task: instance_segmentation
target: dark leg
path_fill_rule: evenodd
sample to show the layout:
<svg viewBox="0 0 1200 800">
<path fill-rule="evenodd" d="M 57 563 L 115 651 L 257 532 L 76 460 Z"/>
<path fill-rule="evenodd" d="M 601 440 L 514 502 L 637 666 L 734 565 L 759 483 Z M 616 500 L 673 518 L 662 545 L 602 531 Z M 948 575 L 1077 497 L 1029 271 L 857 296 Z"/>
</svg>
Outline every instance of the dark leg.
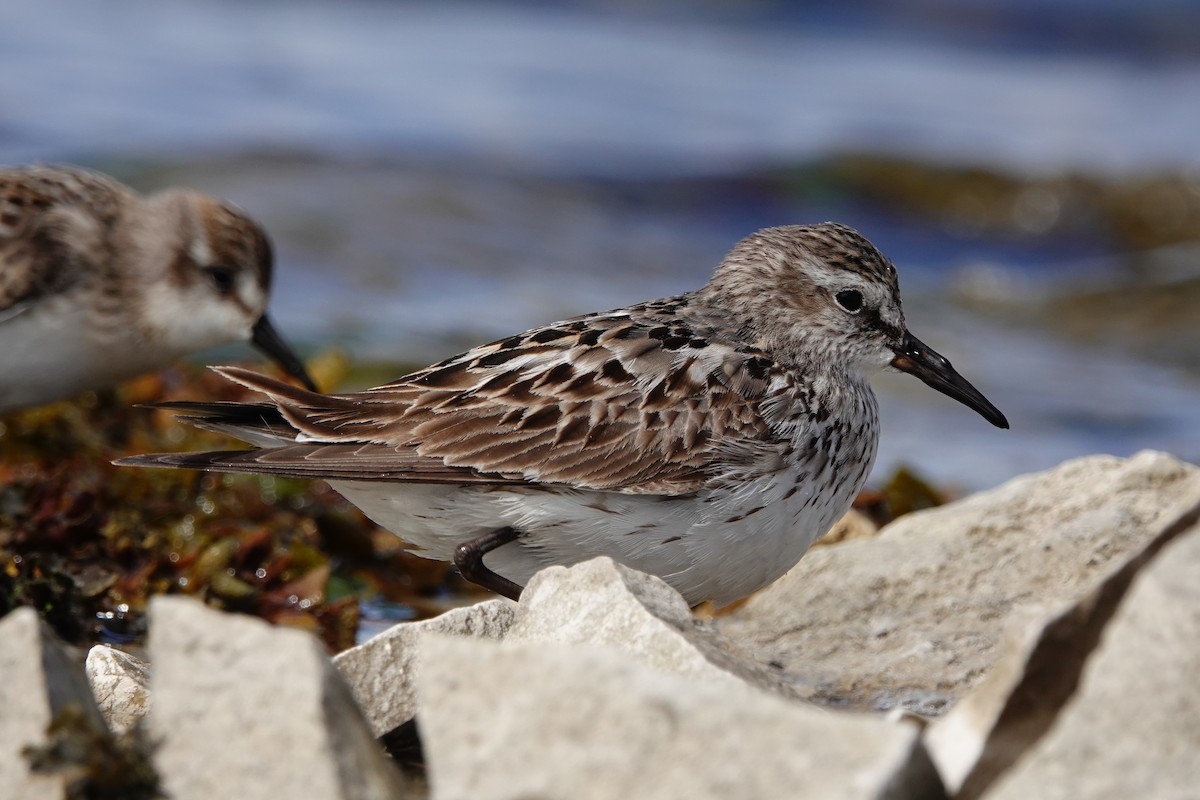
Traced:
<svg viewBox="0 0 1200 800">
<path fill-rule="evenodd" d="M 501 576 L 490 569 L 483 563 L 483 557 L 490 552 L 517 539 L 519 534 L 514 528 L 506 527 L 480 536 L 457 546 L 454 552 L 454 563 L 461 573 L 467 580 L 515 601 L 519 600 L 523 587 Z"/>
</svg>

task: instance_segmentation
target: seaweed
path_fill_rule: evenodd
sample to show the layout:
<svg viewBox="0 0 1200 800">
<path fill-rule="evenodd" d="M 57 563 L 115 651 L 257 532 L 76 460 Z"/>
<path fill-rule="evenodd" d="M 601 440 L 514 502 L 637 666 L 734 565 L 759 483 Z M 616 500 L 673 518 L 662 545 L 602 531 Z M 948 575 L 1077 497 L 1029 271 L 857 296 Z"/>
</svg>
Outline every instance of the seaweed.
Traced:
<svg viewBox="0 0 1200 800">
<path fill-rule="evenodd" d="M 185 365 L 108 390 L 0 418 L 0 615 L 19 605 L 32 605 L 62 638 L 75 644 L 140 642 L 145 632 L 145 611 L 150 596 L 168 593 L 191 593 L 210 605 L 315 632 L 333 653 L 353 645 L 359 624 L 359 599 L 374 597 L 411 607 L 409 618 L 430 617 L 474 593 L 447 565 L 405 553 L 400 539 L 374 525 L 324 483 L 251 475 L 231 475 L 115 467 L 109 462 L 126 454 L 239 446 L 183 424 L 168 414 L 139 406 L 178 399 L 249 400 L 244 390 L 198 367 Z M 313 371 L 326 386 L 345 378 L 345 362 L 332 355 L 313 360 Z"/>
</svg>

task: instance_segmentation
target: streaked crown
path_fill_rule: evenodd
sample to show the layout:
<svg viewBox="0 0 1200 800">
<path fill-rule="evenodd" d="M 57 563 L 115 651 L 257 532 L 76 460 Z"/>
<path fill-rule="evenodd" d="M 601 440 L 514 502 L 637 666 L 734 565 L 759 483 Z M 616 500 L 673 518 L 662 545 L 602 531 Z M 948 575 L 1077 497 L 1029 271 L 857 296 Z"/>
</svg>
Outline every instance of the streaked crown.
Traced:
<svg viewBox="0 0 1200 800">
<path fill-rule="evenodd" d="M 762 229 L 739 242 L 727 255 L 699 297 L 744 319 L 746 330 L 756 330 L 765 349 L 792 354 L 797 362 L 840 364 L 856 364 L 862 367 L 886 367 L 903 339 L 905 329 L 896 269 L 866 238 L 849 227 L 834 223 Z"/>
</svg>

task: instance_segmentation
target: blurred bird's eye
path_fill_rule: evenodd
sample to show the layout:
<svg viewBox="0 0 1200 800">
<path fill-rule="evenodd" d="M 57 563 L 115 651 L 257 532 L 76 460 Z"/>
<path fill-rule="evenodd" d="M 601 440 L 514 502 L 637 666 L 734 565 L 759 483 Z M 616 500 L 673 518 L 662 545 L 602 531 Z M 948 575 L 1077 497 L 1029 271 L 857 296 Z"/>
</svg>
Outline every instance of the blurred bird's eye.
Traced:
<svg viewBox="0 0 1200 800">
<path fill-rule="evenodd" d="M 229 267 L 219 266 L 211 266 L 204 269 L 218 293 L 225 295 L 231 294 L 234 288 L 235 280 L 235 270 Z"/>
<path fill-rule="evenodd" d="M 864 303 L 864 299 L 862 293 L 856 290 L 844 290 L 836 293 L 835 298 L 836 302 L 845 310 L 852 313 L 856 313 L 862 309 Z"/>
</svg>

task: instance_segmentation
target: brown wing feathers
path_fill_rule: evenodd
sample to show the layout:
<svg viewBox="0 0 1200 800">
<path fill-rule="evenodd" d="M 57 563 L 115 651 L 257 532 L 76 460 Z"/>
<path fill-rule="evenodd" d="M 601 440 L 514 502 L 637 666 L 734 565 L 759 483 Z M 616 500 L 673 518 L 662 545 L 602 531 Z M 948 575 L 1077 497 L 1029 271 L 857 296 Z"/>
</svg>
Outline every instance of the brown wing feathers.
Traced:
<svg viewBox="0 0 1200 800">
<path fill-rule="evenodd" d="M 468 469 L 446 467 L 435 460 L 374 445 L 293 445 L 267 449 L 155 454 L 126 457 L 113 462 L 123 466 L 166 466 L 208 471 L 271 474 L 300 478 L 390 481 L 467 484 L 522 484 L 527 482 L 519 476 L 492 475 Z"/>
<path fill-rule="evenodd" d="M 293 444 L 246 452 L 144 457 L 130 462 L 348 479 L 508 483 L 528 481 L 608 490 L 676 494 L 701 488 L 715 455 L 714 441 L 757 436 L 764 425 L 754 405 L 767 386 L 763 380 L 740 381 L 737 392 L 731 387 L 729 358 L 740 363 L 750 357 L 692 335 L 622 317 L 562 323 L 481 347 L 378 388 L 347 395 L 321 395 L 238 368 L 218 368 L 225 377 L 269 396 L 274 406 L 204 404 L 175 406 L 201 425 L 219 430 L 277 434 L 285 427 Z"/>
</svg>

